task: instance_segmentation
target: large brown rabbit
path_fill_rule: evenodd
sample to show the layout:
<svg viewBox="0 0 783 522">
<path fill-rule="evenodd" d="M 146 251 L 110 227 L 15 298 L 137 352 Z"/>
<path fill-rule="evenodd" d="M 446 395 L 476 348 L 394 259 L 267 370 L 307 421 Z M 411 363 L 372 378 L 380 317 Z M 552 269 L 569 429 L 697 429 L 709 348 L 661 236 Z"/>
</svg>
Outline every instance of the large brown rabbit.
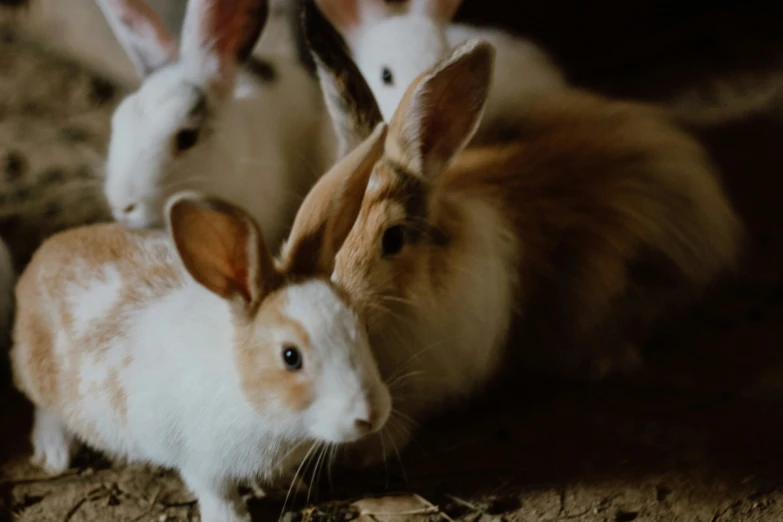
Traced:
<svg viewBox="0 0 783 522">
<path fill-rule="evenodd" d="M 532 366 L 569 376 L 593 378 L 639 365 L 638 348 L 664 314 L 688 303 L 720 274 L 736 265 L 742 228 L 702 147 L 677 127 L 665 113 L 639 104 L 615 101 L 575 89 L 529 95 L 527 114 L 497 131 L 494 141 L 470 142 L 482 116 L 493 70 L 494 49 L 489 43 L 473 40 L 460 46 L 412 82 L 390 122 L 385 148 L 370 177 L 349 177 L 324 199 L 349 202 L 342 219 L 357 219 L 338 255 L 332 278 L 343 287 L 366 320 L 373 349 L 392 392 L 399 417 L 418 421 L 441 407 L 471 395 L 497 375 L 502 357 L 517 356 Z M 305 28 L 344 153 L 362 141 L 380 120 L 380 112 L 339 37 L 313 6 L 305 12 Z M 411 432 L 399 423 L 387 427 L 397 446 L 404 445 Z M 350 194 L 364 199 L 357 215 Z M 381 455 L 374 450 L 367 454 L 371 460 Z M 513 350 L 506 349 L 513 334 Z"/>
</svg>

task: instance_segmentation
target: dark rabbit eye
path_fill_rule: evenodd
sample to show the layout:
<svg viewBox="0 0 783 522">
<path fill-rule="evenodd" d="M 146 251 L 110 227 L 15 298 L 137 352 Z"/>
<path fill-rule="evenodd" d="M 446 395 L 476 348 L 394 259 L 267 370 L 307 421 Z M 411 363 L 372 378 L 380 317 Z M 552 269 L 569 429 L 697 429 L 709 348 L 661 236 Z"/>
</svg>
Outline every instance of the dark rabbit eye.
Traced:
<svg viewBox="0 0 783 522">
<path fill-rule="evenodd" d="M 405 240 L 405 230 L 403 225 L 396 225 L 387 229 L 384 233 L 382 239 L 382 248 L 384 256 L 391 256 L 400 252 L 404 246 Z"/>
<path fill-rule="evenodd" d="M 382 80 L 385 85 L 393 85 L 394 80 L 393 77 L 392 73 L 388 67 L 383 67 L 381 77 L 382 75 Z"/>
<path fill-rule="evenodd" d="M 178 152 L 182 152 L 191 148 L 197 143 L 199 135 L 198 129 L 183 129 L 177 133 L 175 138 L 176 144 L 176 148 Z"/>
<path fill-rule="evenodd" d="M 285 364 L 287 370 L 292 371 L 299 371 L 302 367 L 302 358 L 300 353 L 298 349 L 292 346 L 284 346 L 283 348 L 282 357 Z"/>
</svg>

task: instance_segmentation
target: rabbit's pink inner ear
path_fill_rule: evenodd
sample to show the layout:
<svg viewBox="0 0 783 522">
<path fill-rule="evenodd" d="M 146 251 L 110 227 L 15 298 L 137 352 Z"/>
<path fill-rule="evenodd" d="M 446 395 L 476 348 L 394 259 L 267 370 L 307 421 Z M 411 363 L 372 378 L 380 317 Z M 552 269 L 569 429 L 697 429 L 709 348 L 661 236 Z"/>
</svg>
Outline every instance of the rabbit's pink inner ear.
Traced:
<svg viewBox="0 0 783 522">
<path fill-rule="evenodd" d="M 470 40 L 453 49 L 451 54 L 433 66 L 410 85 L 389 125 L 389 139 L 395 145 L 389 148 L 390 155 L 394 160 L 426 178 L 438 176 L 465 146 L 474 134 L 481 120 L 489 91 L 494 62 L 494 46 L 482 41 Z"/>
<path fill-rule="evenodd" d="M 386 0 L 314 0 L 326 19 L 348 40 L 352 41 L 362 28 L 379 21 L 388 16 L 394 11 Z"/>
<path fill-rule="evenodd" d="M 175 197 L 168 210 L 168 221 L 171 234 L 183 264 L 194 279 L 210 291 L 227 300 L 239 300 L 250 309 L 254 309 L 273 288 L 278 279 L 273 262 L 258 228 L 249 216 L 242 210 L 216 198 L 188 196 L 179 198 Z"/>
<path fill-rule="evenodd" d="M 177 42 L 166 27 L 163 21 L 145 0 L 98 0 L 98 4 L 101 8 L 117 38 L 134 64 L 141 77 L 145 77 L 161 67 L 176 59 L 178 50 Z"/>
<path fill-rule="evenodd" d="M 428 16 L 444 23 L 450 22 L 455 15 L 463 0 L 410 0 L 411 4 L 411 11 Z"/>
<path fill-rule="evenodd" d="M 232 78 L 237 64 L 245 60 L 249 57 L 259 38 L 268 18 L 268 0 L 191 0 L 188 5 L 182 32 L 182 55 L 204 80 L 212 82 L 226 78 Z"/>
</svg>

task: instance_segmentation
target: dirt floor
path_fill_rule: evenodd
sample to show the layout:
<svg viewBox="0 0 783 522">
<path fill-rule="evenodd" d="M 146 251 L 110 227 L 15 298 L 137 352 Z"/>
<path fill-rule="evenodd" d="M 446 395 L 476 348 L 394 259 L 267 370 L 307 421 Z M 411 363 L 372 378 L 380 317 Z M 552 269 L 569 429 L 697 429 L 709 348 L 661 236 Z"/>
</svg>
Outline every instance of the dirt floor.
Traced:
<svg viewBox="0 0 783 522">
<path fill-rule="evenodd" d="M 731 121 L 700 127 L 699 133 L 722 168 L 728 189 L 748 228 L 748 252 L 741 274 L 717 288 L 680 324 L 659 336 L 647 352 L 646 370 L 628 379 L 589 386 L 555 382 L 522 374 L 514 383 L 501 383 L 473 406 L 422 426 L 414 444 L 401 457 L 369 473 L 330 475 L 322 466 L 311 495 L 299 494 L 286 505 L 286 520 L 468 521 L 699 522 L 770 522 L 783 520 L 783 233 L 783 115 L 780 49 L 752 42 L 746 50 L 754 58 L 752 67 L 737 67 L 738 58 L 685 49 L 675 58 L 643 70 L 623 70 L 611 79 L 601 77 L 592 84 L 605 91 L 662 102 L 703 114 L 715 106 L 741 115 Z M 68 220 L 94 220 L 103 217 L 93 188 L 99 175 L 87 158 L 102 151 L 106 117 L 117 96 L 104 84 L 18 44 L 9 35 L 0 44 L 0 135 L 23 141 L 47 158 L 75 141 L 82 149 L 63 171 L 66 180 L 54 181 L 39 173 L 52 170 L 46 159 L 30 158 L 34 175 L 19 185 L 8 170 L 12 146 L 0 141 L 5 171 L 0 193 L 5 205 L 0 213 L 0 230 L 10 241 L 21 264 L 40 236 L 70 224 Z M 139 467 L 112 466 L 96 455 L 84 453 L 72 470 L 60 477 L 47 477 L 27 463 L 30 407 L 6 387 L 0 395 L 0 521 L 181 521 L 198 519 L 193 500 L 173 474 Z M 276 520 L 284 510 L 280 500 L 259 498 L 249 490 L 248 499 L 256 521 Z M 46 200 L 67 201 L 54 211 L 41 202 Z"/>
</svg>

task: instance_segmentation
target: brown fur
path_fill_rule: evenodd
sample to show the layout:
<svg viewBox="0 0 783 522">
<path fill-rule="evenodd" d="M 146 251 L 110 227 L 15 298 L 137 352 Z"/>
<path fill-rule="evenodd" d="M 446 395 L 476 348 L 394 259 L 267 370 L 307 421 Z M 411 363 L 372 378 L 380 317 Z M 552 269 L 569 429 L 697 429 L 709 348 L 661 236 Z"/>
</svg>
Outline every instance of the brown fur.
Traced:
<svg viewBox="0 0 783 522">
<path fill-rule="evenodd" d="M 357 223 L 337 259 L 341 282 L 375 326 L 381 328 L 380 317 L 391 317 L 386 300 L 448 299 L 449 273 L 470 268 L 453 265 L 458 253 L 468 247 L 461 238 L 468 219 L 467 208 L 479 202 L 498 211 L 516 248 L 517 292 L 523 345 L 536 347 L 531 358 L 565 366 L 568 371 L 583 371 L 588 359 L 601 360 L 594 352 L 624 350 L 631 344 L 643 341 L 656 317 L 686 302 L 724 270 L 732 268 L 738 256 L 742 226 L 722 190 L 713 167 L 700 145 L 655 110 L 640 105 L 615 101 L 575 90 L 531 96 L 529 113 L 523 121 L 510 122 L 501 139 L 461 149 L 475 128 L 465 115 L 480 113 L 473 102 L 463 104 L 460 97 L 487 96 L 477 62 L 492 60 L 480 44 L 467 54 L 462 49 L 420 76 L 409 89 L 390 125 L 383 158 L 377 163 Z M 391 260 L 381 260 L 381 238 L 386 228 L 401 222 L 422 235 L 419 240 L 409 238 L 404 249 Z M 411 215 L 410 200 L 425 200 L 425 215 Z M 473 91 L 447 97 L 448 87 L 458 84 Z M 447 170 L 442 168 L 454 153 L 460 153 Z"/>
<path fill-rule="evenodd" d="M 290 319 L 280 312 L 285 306 L 285 293 L 277 291 L 265 299 L 252 324 L 239 324 L 240 337 L 236 350 L 237 365 L 240 375 L 242 389 L 251 404 L 260 409 L 268 409 L 270 404 L 278 403 L 290 411 L 300 411 L 306 409 L 313 399 L 308 382 L 301 374 L 284 371 L 278 351 L 259 350 L 258 339 L 266 331 L 272 332 L 272 325 L 277 330 L 284 329 L 292 338 L 292 344 L 299 349 L 306 360 L 311 347 L 309 336 L 299 323 Z M 308 372 L 305 367 L 302 372 Z"/>
<path fill-rule="evenodd" d="M 360 208 L 362 195 L 373 166 L 381 154 L 387 128 L 385 124 L 379 124 L 367 140 L 354 150 L 320 179 L 307 195 L 295 220 L 283 255 L 284 271 L 298 273 L 310 273 L 317 272 L 331 274 L 335 256 L 351 229 Z"/>
<path fill-rule="evenodd" d="M 181 274 L 166 262 L 166 248 L 144 248 L 143 239 L 154 233 L 142 231 L 129 231 L 116 224 L 100 224 L 72 229 L 52 236 L 34 255 L 31 262 L 20 278 L 16 290 L 17 310 L 12 357 L 17 385 L 41 407 L 54 408 L 77 401 L 79 385 L 78 370 L 83 356 L 90 353 L 100 358 L 112 340 L 124 334 L 124 314 L 128 307 L 150 299 L 160 298 L 181 284 Z M 115 306 L 93 324 L 82 337 L 77 338 L 73 326 L 73 317 L 67 299 L 68 288 L 72 285 L 85 287 L 92 277 L 100 277 L 100 270 L 108 264 L 113 265 L 125 283 Z M 124 418 L 127 407 L 117 377 L 117 369 L 112 369 L 102 392 L 109 394 L 120 418 Z M 71 340 L 67 345 L 68 364 L 64 364 L 54 352 L 53 331 L 58 329 Z M 139 270 L 139 265 L 145 261 L 151 266 L 148 271 Z M 129 352 L 122 360 L 126 367 L 133 358 Z"/>
</svg>

